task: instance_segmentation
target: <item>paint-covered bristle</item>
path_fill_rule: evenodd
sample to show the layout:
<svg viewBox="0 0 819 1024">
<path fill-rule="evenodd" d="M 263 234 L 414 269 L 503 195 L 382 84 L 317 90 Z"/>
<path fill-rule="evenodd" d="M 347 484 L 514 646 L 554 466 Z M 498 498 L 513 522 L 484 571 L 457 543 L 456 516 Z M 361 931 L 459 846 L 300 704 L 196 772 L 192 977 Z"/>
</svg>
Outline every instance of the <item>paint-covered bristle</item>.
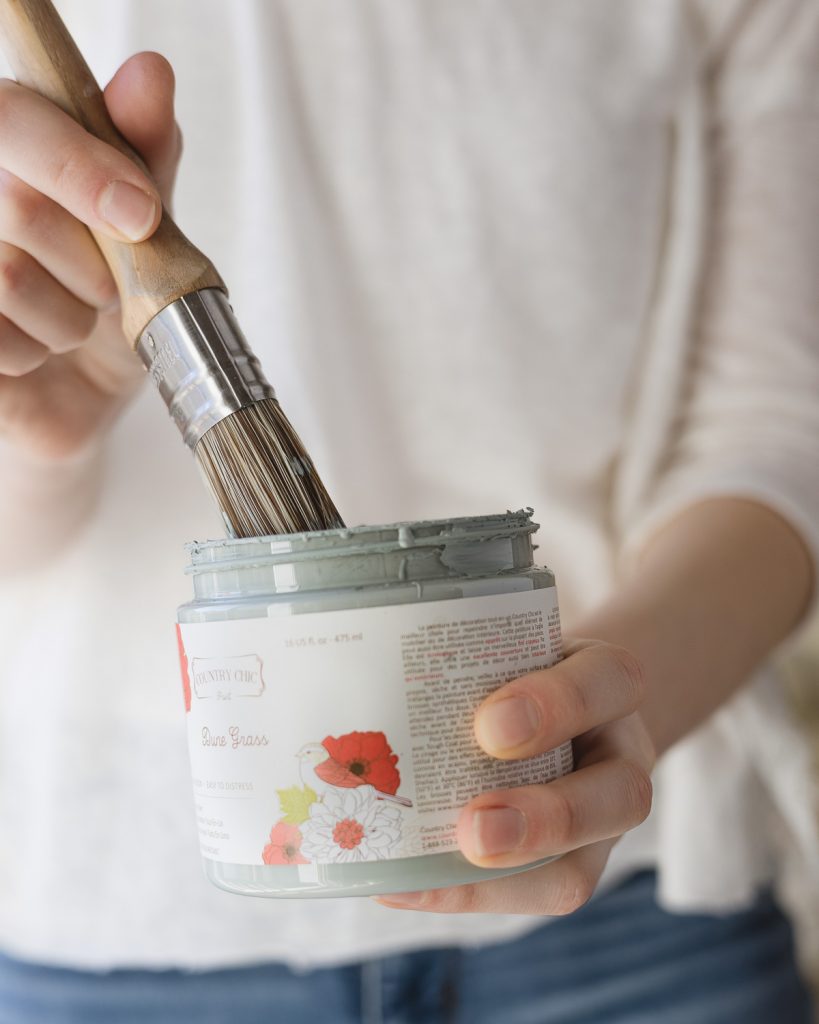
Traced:
<svg viewBox="0 0 819 1024">
<path fill-rule="evenodd" d="M 255 403 L 227 416 L 207 431 L 196 446 L 195 453 L 206 480 L 219 506 L 228 529 L 233 536 L 246 537 L 337 528 L 344 525 L 301 441 L 276 400 L 268 399 Z"/>
</svg>

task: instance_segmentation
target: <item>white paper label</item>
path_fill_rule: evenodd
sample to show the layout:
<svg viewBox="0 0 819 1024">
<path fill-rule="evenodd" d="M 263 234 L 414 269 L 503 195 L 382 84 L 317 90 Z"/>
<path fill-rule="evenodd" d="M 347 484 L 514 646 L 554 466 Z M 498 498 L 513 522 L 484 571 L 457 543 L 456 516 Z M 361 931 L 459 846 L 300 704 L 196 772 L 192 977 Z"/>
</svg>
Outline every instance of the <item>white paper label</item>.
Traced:
<svg viewBox="0 0 819 1024">
<path fill-rule="evenodd" d="M 456 850 L 455 827 L 459 810 L 479 792 L 551 780 L 572 769 L 571 744 L 525 761 L 498 761 L 482 753 L 471 730 L 475 708 L 499 685 L 529 671 L 550 666 L 560 659 L 561 641 L 556 590 L 550 589 L 381 607 L 178 626 L 197 817 L 203 856 L 214 860 L 244 865 L 348 863 L 415 856 Z"/>
</svg>

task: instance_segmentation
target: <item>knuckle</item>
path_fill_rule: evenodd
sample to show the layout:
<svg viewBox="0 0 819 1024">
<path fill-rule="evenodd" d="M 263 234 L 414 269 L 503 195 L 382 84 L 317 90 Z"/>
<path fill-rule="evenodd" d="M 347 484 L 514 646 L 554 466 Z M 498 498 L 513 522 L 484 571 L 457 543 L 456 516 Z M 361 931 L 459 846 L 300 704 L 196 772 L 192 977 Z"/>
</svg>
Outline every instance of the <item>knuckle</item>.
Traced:
<svg viewBox="0 0 819 1024">
<path fill-rule="evenodd" d="M 45 206 L 45 197 L 12 175 L 4 173 L 0 175 L 0 224 L 4 233 L 14 241 L 31 233 L 42 214 Z"/>
<path fill-rule="evenodd" d="M 88 177 L 88 157 L 74 145 L 65 145 L 54 153 L 52 160 L 51 173 L 54 186 L 58 193 L 74 191 L 83 180 Z"/>
<path fill-rule="evenodd" d="M 98 297 L 99 302 L 102 307 L 107 307 L 114 303 L 120 296 L 112 276 L 107 273 L 97 278 L 93 283 L 94 294 Z"/>
<path fill-rule="evenodd" d="M 443 912 L 446 893 L 446 890 L 429 890 L 424 895 L 419 908 L 425 911 Z"/>
<path fill-rule="evenodd" d="M 425 892 L 421 908 L 425 911 L 444 913 L 473 913 L 480 910 L 480 894 L 478 888 L 475 884 L 466 884 L 448 888 L 438 889 Z"/>
<path fill-rule="evenodd" d="M 6 295 L 15 294 L 21 291 L 29 278 L 31 267 L 31 261 L 23 251 L 7 245 L 0 252 L 0 295 Z"/>
<path fill-rule="evenodd" d="M 640 765 L 633 761 L 627 760 L 622 762 L 622 768 L 629 807 L 632 817 L 630 828 L 638 825 L 647 818 L 651 810 L 653 797 L 653 786 L 649 774 Z"/>
<path fill-rule="evenodd" d="M 476 885 L 468 884 L 449 889 L 449 899 L 444 901 L 442 908 L 450 912 L 465 913 L 474 913 L 480 910 L 480 895 Z"/>
<path fill-rule="evenodd" d="M 566 671 L 560 689 L 561 715 L 566 721 L 576 723 L 587 723 L 591 710 L 589 695 L 585 678 L 582 674 L 577 674 L 573 671 Z"/>
<path fill-rule="evenodd" d="M 625 648 L 617 646 L 611 646 L 610 651 L 618 665 L 620 670 L 622 683 L 629 699 L 630 705 L 634 710 L 638 707 L 644 698 L 646 691 L 646 683 L 645 670 L 642 662 L 632 652 Z"/>
<path fill-rule="evenodd" d="M 585 870 L 575 865 L 567 866 L 555 893 L 554 901 L 548 913 L 558 916 L 565 916 L 578 910 L 590 900 L 595 890 L 595 879 Z"/>
<path fill-rule="evenodd" d="M 549 837 L 551 841 L 549 845 L 553 844 L 558 847 L 570 847 L 578 833 L 579 824 L 577 810 L 574 803 L 563 793 L 555 793 L 550 803 L 547 816 Z"/>
</svg>

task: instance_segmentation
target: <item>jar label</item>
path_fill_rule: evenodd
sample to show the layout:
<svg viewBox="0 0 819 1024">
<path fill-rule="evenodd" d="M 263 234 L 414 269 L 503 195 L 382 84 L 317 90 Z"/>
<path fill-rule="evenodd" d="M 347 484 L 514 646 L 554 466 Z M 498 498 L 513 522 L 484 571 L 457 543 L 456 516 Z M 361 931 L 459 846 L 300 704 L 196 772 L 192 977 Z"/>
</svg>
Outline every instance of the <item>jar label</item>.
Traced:
<svg viewBox="0 0 819 1024">
<path fill-rule="evenodd" d="M 560 658 L 561 641 L 556 589 L 548 589 L 379 607 L 180 625 L 178 631 L 197 817 L 203 856 L 217 861 L 247 865 L 300 865 L 362 862 L 456 851 L 455 826 L 460 808 L 480 792 L 552 780 L 572 769 L 572 744 L 524 761 L 499 761 L 484 755 L 473 736 L 473 713 L 483 699 L 502 683 L 535 669 L 551 666 Z"/>
</svg>

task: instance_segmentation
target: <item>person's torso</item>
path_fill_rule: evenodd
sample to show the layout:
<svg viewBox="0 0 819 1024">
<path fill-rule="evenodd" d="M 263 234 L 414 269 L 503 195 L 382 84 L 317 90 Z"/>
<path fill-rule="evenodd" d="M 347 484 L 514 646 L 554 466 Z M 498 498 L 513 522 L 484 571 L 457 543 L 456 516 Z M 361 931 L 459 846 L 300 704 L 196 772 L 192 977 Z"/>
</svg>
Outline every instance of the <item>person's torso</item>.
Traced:
<svg viewBox="0 0 819 1024">
<path fill-rule="evenodd" d="M 681 107 L 697 89 L 697 47 L 680 2 L 581 4 L 571 1 L 358 3 L 191 0 L 72 0 L 59 5 L 102 81 L 136 49 L 159 49 L 177 68 L 177 111 L 187 144 L 174 207 L 180 226 L 217 263 L 241 323 L 348 523 L 485 513 L 532 504 L 542 525 L 539 555 L 556 570 L 564 608 L 571 614 L 605 594 L 612 580 L 611 497 L 664 272 Z M 505 937 L 532 926 L 521 918 L 458 919 L 393 914 L 366 901 L 304 904 L 243 901 L 208 888 L 199 870 L 172 630 L 175 606 L 188 597 L 182 543 L 222 532 L 192 463 L 158 397 L 146 390 L 117 425 L 109 446 L 106 485 L 94 517 L 50 568 L 0 587 L 0 810 L 0 946 L 81 963 L 218 963 L 271 957 L 299 963 L 342 960 L 389 948 Z"/>
</svg>

